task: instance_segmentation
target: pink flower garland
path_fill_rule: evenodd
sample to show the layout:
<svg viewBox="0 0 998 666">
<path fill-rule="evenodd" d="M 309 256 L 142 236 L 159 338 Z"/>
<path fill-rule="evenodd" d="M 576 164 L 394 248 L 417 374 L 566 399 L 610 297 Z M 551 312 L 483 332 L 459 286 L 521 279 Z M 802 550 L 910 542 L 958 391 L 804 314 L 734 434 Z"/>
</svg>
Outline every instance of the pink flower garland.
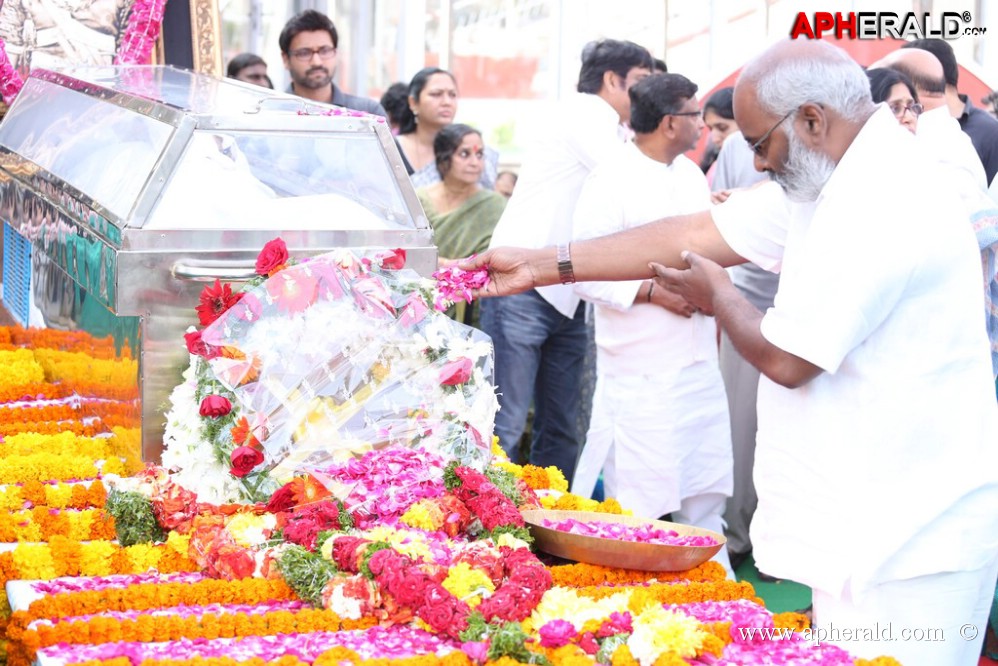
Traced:
<svg viewBox="0 0 998 666">
<path fill-rule="evenodd" d="M 11 105 L 23 86 L 23 81 L 18 73 L 13 66 L 6 52 L 6 46 L 2 39 L 0 39 L 0 95 L 6 104 Z"/>
<path fill-rule="evenodd" d="M 140 64 L 149 64 L 154 43 L 158 39 L 163 19 L 166 0 L 134 0 L 129 15 L 128 22 L 119 51 L 114 61 L 115 65 Z"/>
</svg>

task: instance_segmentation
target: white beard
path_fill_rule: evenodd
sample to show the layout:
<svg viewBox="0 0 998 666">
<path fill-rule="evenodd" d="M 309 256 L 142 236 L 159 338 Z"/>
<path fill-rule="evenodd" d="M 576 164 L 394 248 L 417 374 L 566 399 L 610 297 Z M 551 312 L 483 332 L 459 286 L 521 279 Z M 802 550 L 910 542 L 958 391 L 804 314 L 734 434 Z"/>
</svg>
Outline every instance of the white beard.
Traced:
<svg viewBox="0 0 998 666">
<path fill-rule="evenodd" d="M 786 133 L 788 141 L 788 156 L 781 173 L 771 172 L 771 177 L 781 186 L 792 201 L 799 202 L 811 202 L 815 201 L 836 167 L 836 163 L 825 154 L 808 149 L 792 129 Z"/>
</svg>

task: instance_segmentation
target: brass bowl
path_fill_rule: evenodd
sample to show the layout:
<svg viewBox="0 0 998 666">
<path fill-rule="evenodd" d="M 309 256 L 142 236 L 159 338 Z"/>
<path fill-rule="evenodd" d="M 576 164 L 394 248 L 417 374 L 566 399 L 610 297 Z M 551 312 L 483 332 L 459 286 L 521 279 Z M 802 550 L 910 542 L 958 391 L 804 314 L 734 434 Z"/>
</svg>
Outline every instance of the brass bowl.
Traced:
<svg viewBox="0 0 998 666">
<path fill-rule="evenodd" d="M 689 570 L 710 559 L 722 548 L 726 540 L 724 536 L 710 530 L 674 523 L 631 516 L 582 511 L 526 510 L 522 514 L 534 537 L 537 548 L 545 552 L 565 559 L 611 567 L 654 572 L 662 571 L 675 572 Z M 598 522 L 636 527 L 646 525 L 673 531 L 683 536 L 710 536 L 718 542 L 711 546 L 681 546 L 625 541 L 568 533 L 543 526 L 544 521 L 560 521 L 566 519 L 574 519 L 581 522 Z"/>
</svg>

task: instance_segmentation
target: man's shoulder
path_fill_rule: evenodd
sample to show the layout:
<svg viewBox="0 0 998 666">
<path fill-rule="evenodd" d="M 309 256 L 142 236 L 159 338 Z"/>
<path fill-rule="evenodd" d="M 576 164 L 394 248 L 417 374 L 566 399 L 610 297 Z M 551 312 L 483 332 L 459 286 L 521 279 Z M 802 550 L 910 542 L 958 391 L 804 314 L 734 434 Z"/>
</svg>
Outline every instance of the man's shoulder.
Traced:
<svg viewBox="0 0 998 666">
<path fill-rule="evenodd" d="M 334 87 L 332 103 L 336 105 L 384 117 L 388 116 L 383 107 L 378 101 L 368 98 L 354 95 L 346 93 L 339 89 Z"/>
</svg>

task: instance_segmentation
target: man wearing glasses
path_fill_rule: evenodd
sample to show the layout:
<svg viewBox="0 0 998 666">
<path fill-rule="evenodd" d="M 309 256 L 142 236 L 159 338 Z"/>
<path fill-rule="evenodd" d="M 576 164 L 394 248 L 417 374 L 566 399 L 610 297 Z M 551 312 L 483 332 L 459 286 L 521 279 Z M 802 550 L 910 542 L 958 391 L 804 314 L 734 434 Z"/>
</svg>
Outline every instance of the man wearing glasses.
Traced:
<svg viewBox="0 0 998 666">
<path fill-rule="evenodd" d="M 289 92 L 314 101 L 348 108 L 386 117 L 387 113 L 378 101 L 348 94 L 337 88 L 332 81 L 336 68 L 338 33 L 333 23 L 326 15 L 314 10 L 306 10 L 288 20 L 278 38 L 284 64 L 290 75 L 292 82 Z"/>
<path fill-rule="evenodd" d="M 573 242 L 563 265 L 579 280 L 645 279 L 657 273 L 656 285 L 677 291 L 700 309 L 712 313 L 740 353 L 763 373 L 758 396 L 759 424 L 755 474 L 759 503 L 752 526 L 753 552 L 762 571 L 812 587 L 815 625 L 854 655 L 869 659 L 886 653 L 909 666 L 976 665 L 998 570 L 998 419 L 986 332 L 981 323 L 981 259 L 959 195 L 948 185 L 937 159 L 900 127 L 890 109 L 873 105 L 866 75 L 842 50 L 821 41 L 785 41 L 771 48 L 741 72 L 733 103 L 737 122 L 754 151 L 756 168 L 769 172 L 780 187 L 765 184 L 752 191 L 779 198 L 789 214 L 771 218 L 765 205 L 748 214 L 738 192 L 712 211 L 665 219 L 594 240 Z M 488 265 L 492 278 L 485 295 L 506 294 L 559 281 L 558 250 L 498 248 L 460 264 L 465 269 Z M 722 267 L 748 261 L 782 274 L 775 304 L 763 314 L 739 293 Z M 897 639 L 918 628 L 941 630 L 929 642 Z M 876 628 L 890 627 L 895 640 L 883 641 Z"/>
</svg>

